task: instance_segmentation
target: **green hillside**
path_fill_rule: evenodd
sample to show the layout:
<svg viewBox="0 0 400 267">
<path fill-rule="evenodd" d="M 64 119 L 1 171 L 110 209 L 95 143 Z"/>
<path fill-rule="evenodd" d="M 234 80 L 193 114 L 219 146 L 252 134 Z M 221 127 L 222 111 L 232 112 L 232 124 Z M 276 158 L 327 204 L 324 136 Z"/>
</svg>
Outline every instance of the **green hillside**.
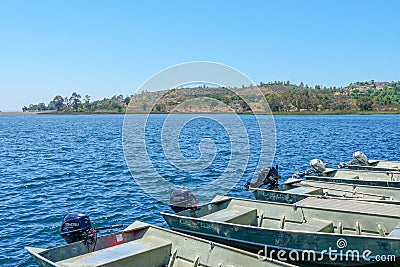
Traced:
<svg viewBox="0 0 400 267">
<path fill-rule="evenodd" d="M 75 92 L 69 97 L 56 96 L 47 104 L 43 103 L 33 104 L 21 108 L 25 112 L 81 113 L 123 113 L 127 111 L 131 113 L 142 113 L 199 112 L 228 113 L 226 112 L 245 113 L 253 111 L 265 111 L 263 98 L 267 99 L 271 112 L 290 113 L 322 113 L 393 112 L 397 113 L 400 109 L 400 82 L 377 82 L 373 81 L 353 83 L 345 87 L 328 87 L 318 86 L 310 87 L 302 83 L 298 85 L 288 82 L 279 82 L 261 83 L 256 87 L 251 86 L 238 88 L 211 88 L 203 86 L 199 87 L 164 90 L 153 92 L 144 92 L 130 96 L 116 95 L 112 97 L 94 101 L 90 101 L 90 96 L 86 95 L 83 100 L 80 94 Z"/>
</svg>

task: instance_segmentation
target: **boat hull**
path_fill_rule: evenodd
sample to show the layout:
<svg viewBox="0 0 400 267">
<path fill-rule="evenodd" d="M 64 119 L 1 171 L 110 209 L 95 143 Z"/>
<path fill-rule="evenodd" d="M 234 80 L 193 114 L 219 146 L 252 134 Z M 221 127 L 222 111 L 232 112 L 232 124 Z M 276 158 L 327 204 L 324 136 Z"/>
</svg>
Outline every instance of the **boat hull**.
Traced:
<svg viewBox="0 0 400 267">
<path fill-rule="evenodd" d="M 359 185 L 357 186 L 353 184 L 320 182 L 310 180 L 306 181 L 302 180 L 294 184 L 283 184 L 274 189 L 254 188 L 249 188 L 249 190 L 254 196 L 258 200 L 292 204 L 309 197 L 314 197 L 332 199 L 344 199 L 392 204 L 399 205 L 400 203 L 400 189 L 374 186 L 365 186 Z"/>
<path fill-rule="evenodd" d="M 83 266 L 100 267 L 148 266 L 155 267 L 210 266 L 233 266 L 266 267 L 280 266 L 293 267 L 295 266 L 285 263 L 270 259 L 259 258 L 257 255 L 241 250 L 208 241 L 139 222 L 136 222 L 121 232 L 99 237 L 97 245 L 89 247 L 81 242 L 74 243 L 49 249 L 44 249 L 28 247 L 26 248 L 38 265 L 44 267 L 79 267 Z"/>
<path fill-rule="evenodd" d="M 272 256 L 277 256 L 279 252 L 281 258 L 285 252 L 289 260 L 297 260 L 322 264 L 337 265 L 356 266 L 375 263 L 375 258 L 384 255 L 394 260 L 400 257 L 400 239 L 394 239 L 375 237 L 368 237 L 352 235 L 343 235 L 322 233 L 302 232 L 297 231 L 272 229 L 218 222 L 212 222 L 194 218 L 183 217 L 176 215 L 162 213 L 165 220 L 173 230 L 179 231 L 212 240 L 263 255 Z M 342 242 L 346 245 L 342 249 L 338 242 Z M 301 256 L 296 259 L 296 253 Z"/>
<path fill-rule="evenodd" d="M 358 170 L 375 171 L 400 171 L 400 169 L 396 167 L 397 168 L 391 167 L 386 167 L 372 166 L 354 165 L 347 165 L 343 168 L 353 170 Z"/>
<path fill-rule="evenodd" d="M 322 182 L 343 183 L 359 185 L 371 186 L 390 187 L 396 188 L 400 188 L 400 181 L 395 181 L 375 180 L 368 180 L 354 179 L 338 177 L 317 176 L 305 176 L 306 180 L 320 181 Z"/>
<path fill-rule="evenodd" d="M 373 263 L 373 259 L 383 256 L 390 256 L 392 260 L 400 259 L 400 206 L 378 203 L 350 200 L 314 198 L 307 198 L 293 204 L 261 201 L 220 196 L 216 196 L 210 203 L 200 206 L 194 211 L 184 211 L 177 214 L 161 213 L 171 229 L 195 235 L 257 253 L 265 253 L 269 257 L 272 249 L 275 256 L 289 256 L 290 253 L 301 256 L 303 252 L 310 252 L 314 258 L 295 258 L 294 261 L 304 261 L 318 264 L 349 265 L 360 265 Z M 353 255 L 352 259 L 342 255 Z"/>
<path fill-rule="evenodd" d="M 342 166 L 344 168 L 352 170 L 359 170 L 380 171 L 400 171 L 400 162 L 396 161 L 378 160 L 368 160 L 368 165 L 363 165 L 357 164 L 357 161 L 353 161 L 348 163 L 343 163 L 338 166 Z"/>
<path fill-rule="evenodd" d="M 272 190 L 262 189 L 250 189 L 255 198 L 255 199 L 263 201 L 270 201 L 275 202 L 292 204 L 302 200 L 310 196 L 309 194 L 296 194 L 290 193 L 283 191 Z"/>
</svg>

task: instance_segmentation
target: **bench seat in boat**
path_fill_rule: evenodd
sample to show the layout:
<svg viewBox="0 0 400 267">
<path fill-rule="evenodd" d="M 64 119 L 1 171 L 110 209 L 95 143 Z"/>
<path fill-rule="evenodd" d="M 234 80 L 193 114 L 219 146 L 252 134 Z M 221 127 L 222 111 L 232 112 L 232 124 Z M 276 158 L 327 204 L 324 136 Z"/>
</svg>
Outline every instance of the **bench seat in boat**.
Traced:
<svg viewBox="0 0 400 267">
<path fill-rule="evenodd" d="M 126 266 L 134 262 L 136 266 L 146 266 L 161 265 L 167 263 L 171 252 L 172 242 L 154 237 L 149 238 L 132 241 L 85 254 L 57 262 L 58 265 L 64 267 L 87 266 Z"/>
<path fill-rule="evenodd" d="M 254 223 L 256 219 L 257 215 L 257 209 L 255 208 L 246 207 L 242 206 L 235 205 L 225 209 L 212 213 L 202 217 L 200 218 L 206 220 L 223 222 L 239 224 L 246 225 L 250 225 Z"/>
<path fill-rule="evenodd" d="M 300 186 L 286 191 L 287 193 L 296 194 L 307 194 L 318 195 L 322 195 L 323 193 L 323 189 L 319 188 L 307 187 Z"/>
<path fill-rule="evenodd" d="M 306 231 L 311 232 L 320 232 L 333 233 L 334 228 L 333 226 L 333 222 L 331 221 L 322 220 L 318 219 L 312 219 L 299 225 L 294 228 L 294 230 Z"/>
</svg>

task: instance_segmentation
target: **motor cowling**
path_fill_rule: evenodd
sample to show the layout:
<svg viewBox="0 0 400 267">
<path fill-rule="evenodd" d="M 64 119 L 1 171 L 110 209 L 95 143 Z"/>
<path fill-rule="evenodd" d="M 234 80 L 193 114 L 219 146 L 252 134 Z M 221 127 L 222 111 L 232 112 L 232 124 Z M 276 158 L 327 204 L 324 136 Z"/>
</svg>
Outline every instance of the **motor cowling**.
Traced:
<svg viewBox="0 0 400 267">
<path fill-rule="evenodd" d="M 266 186 L 269 188 L 274 188 L 278 186 L 278 181 L 281 177 L 279 174 L 278 169 L 278 165 L 275 166 L 277 167 L 265 167 L 259 170 L 258 173 L 258 177 L 256 182 L 252 183 L 249 181 L 244 185 L 247 190 L 250 188 L 261 188 L 262 186 Z"/>
<path fill-rule="evenodd" d="M 92 227 L 89 216 L 79 213 L 72 213 L 64 216 L 64 218 L 63 222 L 61 226 L 61 235 L 64 240 L 68 243 L 71 243 L 80 241 L 84 240 L 87 236 L 87 231 L 89 231 Z"/>
<path fill-rule="evenodd" d="M 365 166 L 369 165 L 368 160 L 366 156 L 363 152 L 359 151 L 357 151 L 353 153 L 353 158 L 357 161 L 362 165 Z"/>
<path fill-rule="evenodd" d="M 326 169 L 325 165 L 322 161 L 322 160 L 317 159 L 313 159 L 310 161 L 310 165 L 311 169 L 317 173 L 323 173 Z"/>
<path fill-rule="evenodd" d="M 262 179 L 264 184 L 269 186 L 271 187 L 275 187 L 278 181 L 281 177 L 278 172 L 278 169 L 274 167 L 268 167 L 261 169 L 258 174 L 260 179 Z"/>
<path fill-rule="evenodd" d="M 181 187 L 183 188 L 176 188 L 171 192 L 170 197 L 170 206 L 174 211 L 175 212 L 180 212 L 187 209 L 196 209 L 197 207 L 198 201 L 197 197 L 186 188 Z"/>
</svg>

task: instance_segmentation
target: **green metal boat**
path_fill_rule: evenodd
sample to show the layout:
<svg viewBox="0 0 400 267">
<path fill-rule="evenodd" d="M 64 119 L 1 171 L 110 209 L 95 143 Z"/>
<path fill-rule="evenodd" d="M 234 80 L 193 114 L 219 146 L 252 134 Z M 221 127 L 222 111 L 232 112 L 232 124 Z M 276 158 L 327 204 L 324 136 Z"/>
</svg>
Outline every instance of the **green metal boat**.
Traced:
<svg viewBox="0 0 400 267">
<path fill-rule="evenodd" d="M 400 171 L 400 162 L 398 161 L 376 160 L 368 160 L 368 159 L 364 153 L 360 151 L 357 151 L 353 153 L 353 160 L 348 162 L 343 162 L 339 164 L 339 168 L 343 168 L 359 170 L 382 171 Z"/>
<path fill-rule="evenodd" d="M 194 237 L 164 229 L 137 221 L 121 232 L 120 232 L 99 237 L 95 244 L 88 245 L 81 241 L 58 247 L 47 249 L 28 247 L 26 249 L 32 256 L 39 266 L 65 267 L 84 266 L 102 266 L 106 267 L 115 266 L 121 267 L 128 266 L 138 266 L 181 267 L 190 266 L 194 267 L 201 266 L 217 266 L 221 267 L 236 266 L 249 266 L 253 267 L 260 266 L 295 266 L 286 263 L 261 257 L 257 255 L 241 250 L 229 247 Z"/>
<path fill-rule="evenodd" d="M 309 175 L 305 176 L 305 180 L 311 180 L 327 182 L 344 183 L 360 185 L 374 186 L 389 187 L 400 188 L 400 172 L 394 172 L 374 171 L 374 172 L 363 170 L 347 170 L 329 169 L 327 168 L 324 172 L 317 175 Z"/>
<path fill-rule="evenodd" d="M 378 259 L 383 257 L 392 261 L 400 258 L 400 206 L 394 205 L 359 201 L 315 198 L 307 198 L 294 204 L 290 204 L 223 197 L 218 196 L 210 203 L 199 207 L 197 211 L 187 210 L 176 214 L 162 213 L 164 218 L 172 229 L 202 237 L 254 252 L 276 255 L 294 260 L 298 260 L 320 264 L 357 265 L 373 263 Z"/>
<path fill-rule="evenodd" d="M 272 189 L 258 188 L 249 187 L 249 190 L 257 200 L 287 203 L 292 204 L 308 197 L 314 197 L 332 199 L 354 199 L 358 200 L 394 204 L 400 204 L 400 188 L 393 188 L 374 186 L 370 186 L 342 183 L 325 182 L 309 180 L 289 179 L 286 182 L 277 186 Z"/>
<path fill-rule="evenodd" d="M 314 180 L 326 182 L 345 183 L 360 185 L 378 186 L 387 187 L 395 187 L 400 188 L 400 172 L 396 171 L 377 171 L 363 170 L 341 169 L 326 168 L 324 163 L 320 160 L 316 159 L 310 160 L 310 169 L 302 173 L 296 173 L 292 176 L 295 178 L 305 177 L 307 181 L 308 180 Z"/>
</svg>

